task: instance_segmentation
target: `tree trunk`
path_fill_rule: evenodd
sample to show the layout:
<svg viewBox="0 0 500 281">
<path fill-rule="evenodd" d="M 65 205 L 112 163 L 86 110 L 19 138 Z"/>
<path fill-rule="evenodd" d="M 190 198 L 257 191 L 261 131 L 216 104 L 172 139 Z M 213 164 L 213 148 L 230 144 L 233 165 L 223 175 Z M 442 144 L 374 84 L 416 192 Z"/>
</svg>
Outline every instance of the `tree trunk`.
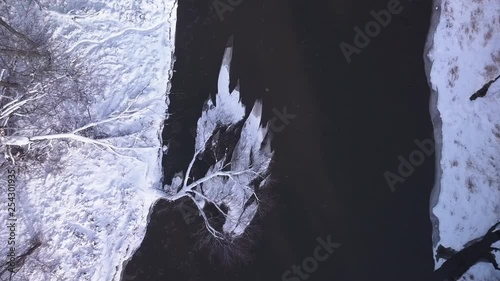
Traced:
<svg viewBox="0 0 500 281">
<path fill-rule="evenodd" d="M 3 81 L 0 81 L 0 87 L 13 88 L 19 87 L 19 84 L 15 83 L 11 83 Z"/>
<path fill-rule="evenodd" d="M 26 42 L 30 44 L 30 47 L 36 46 L 34 45 L 36 44 L 25 35 L 19 32 L 7 23 L 0 17 L 0 26 L 2 26 L 17 37 Z"/>
</svg>

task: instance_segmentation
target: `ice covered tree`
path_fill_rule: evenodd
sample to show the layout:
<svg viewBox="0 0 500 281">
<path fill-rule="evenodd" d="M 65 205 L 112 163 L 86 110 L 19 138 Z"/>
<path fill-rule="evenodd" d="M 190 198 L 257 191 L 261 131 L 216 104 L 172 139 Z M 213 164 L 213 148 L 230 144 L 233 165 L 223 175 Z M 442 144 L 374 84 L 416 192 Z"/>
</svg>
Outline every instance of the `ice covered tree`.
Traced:
<svg viewBox="0 0 500 281">
<path fill-rule="evenodd" d="M 270 137 L 267 126 L 261 126 L 262 105 L 259 101 L 255 102 L 249 115 L 245 117 L 245 106 L 241 103 L 238 85 L 234 90 L 230 92 L 230 65 L 232 54 L 232 48 L 228 47 L 225 52 L 218 80 L 218 93 L 215 97 L 215 101 L 210 98 L 205 103 L 202 114 L 197 123 L 194 153 L 185 173 L 179 173 L 175 175 L 170 185 L 165 185 L 166 199 L 172 201 L 188 196 L 195 204 L 200 215 L 203 219 L 206 228 L 212 236 L 218 239 L 230 240 L 243 234 L 256 214 L 259 204 L 258 191 L 267 184 L 269 176 L 269 169 L 273 154 L 270 144 Z M 214 206 L 223 217 L 224 221 L 221 228 L 213 225 L 206 211 L 208 205 Z M 194 171 L 208 155 L 212 163 L 206 172 L 200 175 L 195 175 Z M 228 134 L 237 140 L 233 146 L 227 139 Z"/>
</svg>

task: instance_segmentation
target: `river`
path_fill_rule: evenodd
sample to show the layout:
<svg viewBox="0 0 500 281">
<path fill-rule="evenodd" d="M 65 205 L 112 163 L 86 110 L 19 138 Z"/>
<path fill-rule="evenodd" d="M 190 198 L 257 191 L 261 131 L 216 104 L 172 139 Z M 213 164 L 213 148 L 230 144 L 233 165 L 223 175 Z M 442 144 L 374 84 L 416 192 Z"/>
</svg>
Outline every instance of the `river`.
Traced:
<svg viewBox="0 0 500 281">
<path fill-rule="evenodd" d="M 239 79 L 244 103 L 248 105 L 257 98 L 263 99 L 265 119 L 269 120 L 284 110 L 294 116 L 274 137 L 275 163 L 273 170 L 276 181 L 273 185 L 267 212 L 254 223 L 258 230 L 251 248 L 252 260 L 247 264 L 228 267 L 208 260 L 206 252 L 192 250 L 197 237 L 191 235 L 199 226 L 187 224 L 174 205 L 161 201 L 154 207 L 144 242 L 127 266 L 125 274 L 133 277 L 124 280 L 154 281 L 167 280 L 282 280 L 283 273 L 312 256 L 320 237 L 341 244 L 325 261 L 318 262 L 317 269 L 307 274 L 307 280 L 374 281 L 411 280 L 432 271 L 432 230 L 429 212 L 429 199 L 434 182 L 435 164 L 433 155 L 427 156 L 403 182 L 396 182 L 392 191 L 384 175 L 388 171 L 397 174 L 400 158 L 408 160 L 409 155 L 419 147 L 414 142 L 432 137 L 432 126 L 429 110 L 430 90 L 426 80 L 423 56 L 432 8 L 430 1 L 400 1 L 400 13 L 392 14 L 390 22 L 357 53 L 351 55 L 349 64 L 339 46 L 342 41 L 352 45 L 356 34 L 355 27 L 363 28 L 374 18 L 370 11 L 385 10 L 392 1 L 327 1 L 243 0 L 230 11 L 225 12 L 223 22 L 214 10 L 212 1 L 181 1 L 178 10 L 175 72 L 173 80 L 170 110 L 173 114 L 163 135 L 164 139 L 172 139 L 169 155 L 164 162 L 166 180 L 188 164 L 193 148 L 192 130 L 207 94 L 216 92 L 218 70 L 227 38 L 234 34 L 233 78 Z M 289 280 L 302 280 L 306 278 L 291 274 Z"/>
</svg>

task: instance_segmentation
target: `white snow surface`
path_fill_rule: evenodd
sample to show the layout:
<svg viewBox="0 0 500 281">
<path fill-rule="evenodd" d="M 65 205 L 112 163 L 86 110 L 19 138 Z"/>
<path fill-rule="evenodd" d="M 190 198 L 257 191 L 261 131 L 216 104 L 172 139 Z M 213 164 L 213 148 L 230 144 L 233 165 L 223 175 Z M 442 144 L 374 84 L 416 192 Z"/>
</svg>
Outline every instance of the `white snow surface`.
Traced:
<svg viewBox="0 0 500 281">
<path fill-rule="evenodd" d="M 132 132 L 141 132 L 140 140 L 135 140 L 143 149 L 120 150 L 119 154 L 87 144 L 71 142 L 68 151 L 62 157 L 57 168 L 44 165 L 27 168 L 17 168 L 16 201 L 17 228 L 16 250 L 19 255 L 26 249 L 30 240 L 38 236 L 43 245 L 29 258 L 12 280 L 46 281 L 51 280 L 97 280 L 101 281 L 120 280 L 125 260 L 130 258 L 140 245 L 144 236 L 151 207 L 160 196 L 162 172 L 161 167 L 161 132 L 167 106 L 166 96 L 172 72 L 177 3 L 171 0 L 80 0 L 70 1 L 41 0 L 41 21 L 51 33 L 49 41 L 54 56 L 70 58 L 76 66 L 92 75 L 91 79 L 103 82 L 91 93 L 95 99 L 88 112 L 95 121 L 120 108 L 125 108 L 133 99 L 138 110 L 146 108 L 139 117 L 104 126 L 113 137 Z M 112 137 L 113 144 L 122 147 L 133 147 L 129 138 Z M 2 195 L 0 205 L 7 206 L 7 176 L 1 180 Z M 0 261 L 7 257 L 7 243 L 1 243 L 0 248 Z M 0 227 L 1 240 L 5 242 L 9 234 L 7 227 Z M 0 221 L 7 222 L 6 206 L 0 214 Z"/>
<path fill-rule="evenodd" d="M 493 83 L 485 97 L 472 101 L 468 98 L 489 81 L 500 75 L 500 0 L 442 0 L 439 6 L 440 17 L 433 39 L 433 46 L 428 55 L 432 64 L 430 78 L 433 90 L 437 91 L 437 106 L 442 122 L 442 156 L 440 163 L 442 174 L 440 181 L 441 187 L 436 205 L 432 211 L 439 221 L 439 244 L 459 250 L 468 242 L 485 234 L 488 228 L 500 220 L 500 79 Z M 461 280 L 489 281 L 500 280 L 500 272 L 494 270 L 491 264 L 478 263 L 465 274 Z M 435 267 L 441 267 L 442 260 Z M 499 253 L 496 260 L 500 261 Z"/>
</svg>

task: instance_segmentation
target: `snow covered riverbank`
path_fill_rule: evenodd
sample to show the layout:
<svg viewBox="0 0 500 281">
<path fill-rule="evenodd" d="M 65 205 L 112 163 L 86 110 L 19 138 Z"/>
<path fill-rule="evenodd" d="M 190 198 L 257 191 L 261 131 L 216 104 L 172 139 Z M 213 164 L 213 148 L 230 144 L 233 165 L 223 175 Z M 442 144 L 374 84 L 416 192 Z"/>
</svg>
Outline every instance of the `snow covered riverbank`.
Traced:
<svg viewBox="0 0 500 281">
<path fill-rule="evenodd" d="M 437 102 L 438 96 L 436 90 L 433 89 L 430 78 L 430 75 L 432 67 L 432 63 L 428 56 L 429 53 L 433 46 L 433 40 L 436 28 L 439 22 L 440 14 L 440 9 L 436 8 L 440 6 L 440 0 L 434 0 L 433 7 L 434 7 L 431 17 L 430 28 L 424 51 L 425 72 L 428 80 L 431 93 L 430 98 L 429 109 L 434 129 L 435 151 L 434 149 L 436 163 L 435 164 L 435 175 L 434 186 L 431 193 L 429 208 L 432 225 L 433 225 L 432 234 L 433 247 L 435 247 L 437 242 L 439 241 L 439 219 L 433 214 L 432 210 L 437 204 L 441 187 L 440 186 L 440 180 L 442 176 L 442 170 L 440 165 L 442 144 L 442 123 L 437 106 Z"/>
<path fill-rule="evenodd" d="M 434 19 L 426 49 L 428 58 L 426 65 L 432 89 L 430 110 L 435 128 L 436 148 L 437 154 L 436 181 L 431 199 L 431 216 L 434 225 L 433 236 L 434 249 L 439 244 L 459 251 L 468 242 L 483 235 L 489 227 L 500 219 L 500 81 L 493 83 L 485 96 L 472 101 L 470 97 L 485 84 L 500 75 L 500 3 L 495 0 L 473 1 L 462 1 L 436 0 L 435 5 Z M 464 276 L 463 280 L 475 279 L 480 281 L 499 280 L 500 274 L 490 264 L 478 263 Z M 436 264 L 436 268 L 442 264 L 442 260 Z"/>
<path fill-rule="evenodd" d="M 29 247 L 31 241 L 39 240 L 41 245 L 21 263 L 13 280 L 43 281 L 48 280 L 120 280 L 124 262 L 131 257 L 142 241 L 151 207 L 159 197 L 162 175 L 161 164 L 162 150 L 160 137 L 167 107 L 166 97 L 172 72 L 177 1 L 135 0 L 113 1 L 89 0 L 75 1 L 42 0 L 38 1 L 19 1 L 19 6 L 0 4 L 0 16 L 20 32 L 28 30 L 27 21 L 45 39 L 54 62 L 66 63 L 78 72 L 78 77 L 86 87 L 79 89 L 91 98 L 86 118 L 95 124 L 117 112 L 134 111 L 130 118 L 113 117 L 115 121 L 96 126 L 95 134 L 118 149 L 113 149 L 75 141 L 47 142 L 55 147 L 51 155 L 57 155 L 57 162 L 41 161 L 32 166 L 17 163 L 16 202 L 17 227 L 16 232 L 16 255 L 22 255 Z M 65 119 L 53 120 L 46 116 L 31 125 L 35 127 L 64 123 Z M 8 246 L 6 242 L 0 246 L 1 261 L 7 257 Z M 6 227 L 0 229 L 2 241 L 10 234 Z M 2 190 L 7 188 L 7 177 L 2 175 Z M 7 221 L 7 211 L 1 211 L 0 220 Z M 6 197 L 0 199 L 2 206 L 7 206 Z"/>
</svg>

